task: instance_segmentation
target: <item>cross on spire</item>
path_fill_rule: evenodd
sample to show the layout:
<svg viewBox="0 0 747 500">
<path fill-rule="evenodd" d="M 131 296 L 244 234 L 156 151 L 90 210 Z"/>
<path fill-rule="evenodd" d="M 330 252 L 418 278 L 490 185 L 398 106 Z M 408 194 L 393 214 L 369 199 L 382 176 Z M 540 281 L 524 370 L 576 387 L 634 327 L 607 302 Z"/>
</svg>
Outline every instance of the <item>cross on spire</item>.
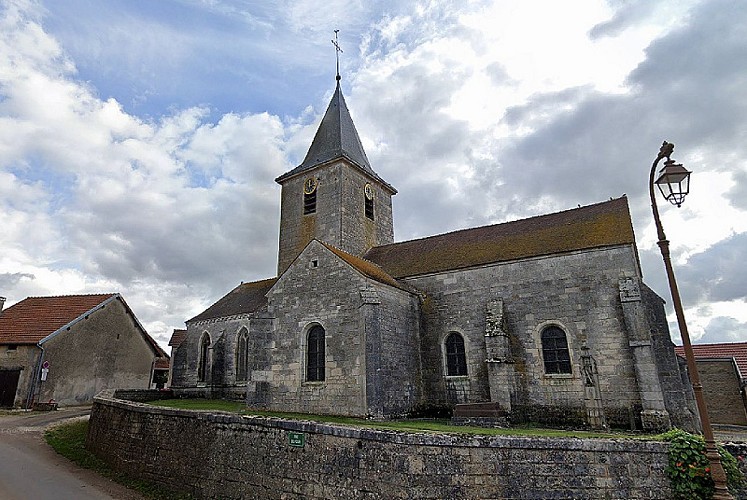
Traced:
<svg viewBox="0 0 747 500">
<path fill-rule="evenodd" d="M 340 81 L 341 78 L 339 70 L 339 53 L 344 52 L 339 45 L 338 40 L 338 35 L 339 29 L 334 30 L 335 35 L 335 39 L 331 41 L 335 47 L 336 53 L 336 81 Z"/>
</svg>

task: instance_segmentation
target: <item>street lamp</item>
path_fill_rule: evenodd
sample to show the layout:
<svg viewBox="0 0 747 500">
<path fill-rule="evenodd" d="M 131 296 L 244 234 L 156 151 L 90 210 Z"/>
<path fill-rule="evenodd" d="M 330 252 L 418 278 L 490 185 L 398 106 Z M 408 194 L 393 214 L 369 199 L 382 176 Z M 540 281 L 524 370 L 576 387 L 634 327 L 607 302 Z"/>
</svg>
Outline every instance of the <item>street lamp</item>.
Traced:
<svg viewBox="0 0 747 500">
<path fill-rule="evenodd" d="M 682 339 L 690 378 L 692 384 L 698 411 L 702 426 L 706 449 L 706 454 L 711 466 L 711 473 L 715 486 L 714 499 L 732 499 L 726 485 L 726 475 L 720 460 L 720 456 L 715 443 L 713 432 L 703 394 L 694 354 L 687 329 L 680 297 L 671 262 L 669 250 L 669 242 L 666 238 L 659 216 L 655 195 L 654 184 L 658 186 L 663 196 L 674 205 L 680 207 L 685 197 L 689 192 L 689 180 L 691 172 L 686 170 L 681 164 L 676 164 L 671 158 L 674 145 L 665 141 L 651 168 L 649 186 L 652 209 L 657 230 L 658 242 L 664 262 L 678 325 Z M 664 158 L 668 158 L 655 181 L 654 177 L 657 165 Z"/>
</svg>

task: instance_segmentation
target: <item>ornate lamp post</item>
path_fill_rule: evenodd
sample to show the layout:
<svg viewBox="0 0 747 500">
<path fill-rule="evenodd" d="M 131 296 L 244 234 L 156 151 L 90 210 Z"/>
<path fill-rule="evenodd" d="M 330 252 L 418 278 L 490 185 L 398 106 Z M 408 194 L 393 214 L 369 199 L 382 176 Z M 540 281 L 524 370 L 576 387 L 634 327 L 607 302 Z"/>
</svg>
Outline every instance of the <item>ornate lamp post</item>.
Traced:
<svg viewBox="0 0 747 500">
<path fill-rule="evenodd" d="M 701 421 L 706 448 L 706 454 L 711 466 L 711 475 L 715 484 L 714 499 L 732 499 L 726 485 L 726 477 L 715 442 L 709 416 L 705 402 L 693 351 L 684 317 L 681 301 L 670 258 L 669 247 L 669 242 L 666 238 L 659 216 L 655 195 L 654 185 L 656 184 L 665 198 L 673 204 L 680 207 L 685 197 L 689 192 L 689 177 L 691 172 L 686 170 L 681 164 L 676 164 L 671 158 L 674 145 L 665 141 L 651 168 L 650 175 L 649 188 L 652 208 L 658 236 L 658 242 L 665 265 L 674 307 L 686 357 L 689 375 L 693 388 L 699 415 Z M 655 181 L 654 177 L 657 165 L 664 158 L 668 158 Z"/>
</svg>

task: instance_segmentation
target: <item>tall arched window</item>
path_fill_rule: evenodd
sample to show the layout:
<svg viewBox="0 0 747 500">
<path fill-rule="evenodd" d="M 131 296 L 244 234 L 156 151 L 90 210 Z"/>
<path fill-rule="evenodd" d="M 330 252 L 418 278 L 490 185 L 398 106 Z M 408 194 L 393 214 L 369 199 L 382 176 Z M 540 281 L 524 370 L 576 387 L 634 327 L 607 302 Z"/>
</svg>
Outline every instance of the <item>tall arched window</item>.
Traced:
<svg viewBox="0 0 747 500">
<path fill-rule="evenodd" d="M 325 331 L 320 325 L 315 325 L 309 330 L 307 340 L 307 372 L 306 381 L 325 381 Z"/>
<path fill-rule="evenodd" d="M 202 337 L 200 343 L 199 357 L 198 364 L 198 382 L 204 382 L 207 380 L 207 376 L 209 363 L 209 355 L 210 339 L 209 334 L 205 332 Z"/>
<path fill-rule="evenodd" d="M 242 327 L 238 334 L 236 352 L 236 381 L 246 381 L 248 372 L 248 333 L 247 329 Z"/>
<path fill-rule="evenodd" d="M 445 344 L 446 360 L 447 376 L 462 376 L 467 375 L 467 370 L 464 340 L 462 336 L 456 332 L 452 332 L 446 337 Z"/>
<path fill-rule="evenodd" d="M 571 369 L 570 356 L 567 342 L 566 333 L 560 328 L 556 326 L 549 326 L 542 331 L 541 335 L 542 349 L 545 371 L 548 374 L 571 374 Z"/>
</svg>

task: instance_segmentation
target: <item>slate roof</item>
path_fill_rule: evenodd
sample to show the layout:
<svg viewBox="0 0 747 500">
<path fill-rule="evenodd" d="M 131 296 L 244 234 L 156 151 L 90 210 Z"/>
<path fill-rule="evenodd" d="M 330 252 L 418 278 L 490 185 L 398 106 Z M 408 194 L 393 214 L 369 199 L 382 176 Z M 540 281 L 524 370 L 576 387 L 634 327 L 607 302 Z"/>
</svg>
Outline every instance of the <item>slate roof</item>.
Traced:
<svg viewBox="0 0 747 500">
<path fill-rule="evenodd" d="M 117 294 L 96 294 L 94 295 L 78 295 L 43 297 L 29 297 L 5 309 L 0 312 L 0 344 L 35 344 L 43 339 L 116 295 Z"/>
<path fill-rule="evenodd" d="M 373 170 L 363 148 L 361 141 L 346 104 L 338 81 L 335 91 L 304 160 L 299 166 L 275 179 L 278 184 L 289 178 L 320 165 L 339 158 L 345 158 L 360 170 L 380 182 L 395 193 L 395 189 L 378 176 Z"/>
<path fill-rule="evenodd" d="M 740 373 L 740 379 L 747 379 L 747 342 L 739 343 L 692 344 L 695 359 L 727 359 L 734 358 Z M 685 355 L 683 346 L 675 346 L 675 350 L 676 354 L 684 358 Z"/>
<path fill-rule="evenodd" d="M 262 307 L 267 304 L 266 294 L 275 283 L 278 278 L 272 278 L 264 280 L 248 283 L 242 283 L 216 302 L 203 312 L 191 319 L 187 321 L 187 323 L 200 321 L 255 312 Z"/>
<path fill-rule="evenodd" d="M 375 247 L 365 253 L 364 258 L 378 265 L 394 278 L 399 278 L 466 268 L 493 263 L 580 250 L 627 244 L 636 245 L 626 196 L 613 200 L 556 213 L 510 222 L 452 232 L 440 235 Z"/>
<path fill-rule="evenodd" d="M 377 265 L 363 258 L 357 257 L 324 242 L 319 242 L 362 274 L 367 277 L 379 282 L 402 289 L 409 290 Z"/>
</svg>

